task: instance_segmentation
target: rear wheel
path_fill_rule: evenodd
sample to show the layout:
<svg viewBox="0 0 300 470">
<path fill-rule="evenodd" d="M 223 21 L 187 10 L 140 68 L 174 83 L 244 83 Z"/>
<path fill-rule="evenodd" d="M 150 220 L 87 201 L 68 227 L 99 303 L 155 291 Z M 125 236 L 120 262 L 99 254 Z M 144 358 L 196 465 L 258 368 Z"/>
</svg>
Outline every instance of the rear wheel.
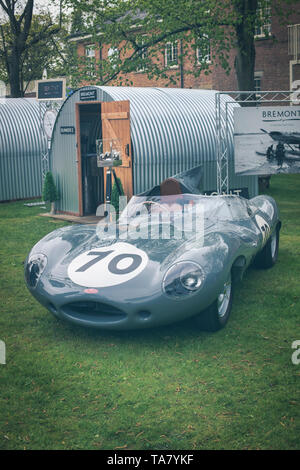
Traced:
<svg viewBox="0 0 300 470">
<path fill-rule="evenodd" d="M 277 226 L 276 228 L 263 249 L 256 257 L 254 261 L 255 266 L 260 268 L 267 269 L 272 267 L 276 262 L 278 257 L 279 243 L 279 227 Z"/>
<path fill-rule="evenodd" d="M 196 321 L 200 328 L 207 331 L 217 331 L 225 326 L 229 318 L 232 309 L 233 291 L 232 277 L 230 273 L 226 281 L 223 286 L 222 290 L 215 301 L 205 310 L 196 317 Z"/>
</svg>

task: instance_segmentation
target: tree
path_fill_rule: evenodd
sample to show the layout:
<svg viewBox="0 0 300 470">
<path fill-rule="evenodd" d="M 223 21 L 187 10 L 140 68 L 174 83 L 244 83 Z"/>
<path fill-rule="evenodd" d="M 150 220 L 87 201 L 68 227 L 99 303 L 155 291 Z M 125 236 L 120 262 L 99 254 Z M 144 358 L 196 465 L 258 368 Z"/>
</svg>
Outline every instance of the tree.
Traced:
<svg viewBox="0 0 300 470">
<path fill-rule="evenodd" d="M 54 40 L 55 36 L 61 31 L 62 23 L 61 8 L 58 23 L 53 21 L 50 13 L 33 16 L 34 0 L 28 0 L 24 2 L 21 0 L 0 0 L 0 64 L 2 75 L 10 85 L 12 97 L 20 97 L 24 95 L 24 81 L 36 78 L 41 78 L 41 70 L 46 67 L 53 52 L 58 47 Z M 60 6 L 62 9 L 62 0 L 60 0 Z"/>
<path fill-rule="evenodd" d="M 190 62 L 194 65 L 193 69 L 184 73 L 192 73 L 197 76 L 201 73 L 209 73 L 210 69 L 205 57 L 209 45 L 212 52 L 212 62 L 229 72 L 229 54 L 232 49 L 236 48 L 236 57 L 235 66 L 239 90 L 254 90 L 255 41 L 255 29 L 264 25 L 269 14 L 270 0 L 201 0 L 177 0 L 173 2 L 166 0 L 91 0 L 77 5 L 77 13 L 79 8 L 85 21 L 84 32 L 90 35 L 91 41 L 97 45 L 102 42 L 111 45 L 112 50 L 119 51 L 107 59 L 98 62 L 94 59 L 95 72 L 93 77 L 89 72 L 84 78 L 99 84 L 104 84 L 116 79 L 120 84 L 128 82 L 125 75 L 140 68 L 151 78 L 161 77 L 177 83 L 180 76 L 180 66 L 177 74 L 164 65 L 161 60 L 162 48 L 167 41 L 178 41 L 179 64 L 183 64 L 183 59 L 188 57 Z M 273 0 L 272 10 L 283 17 L 283 5 L 291 4 L 291 0 Z M 87 72 L 88 59 L 82 58 L 78 68 L 81 73 Z M 201 68 L 196 60 L 196 49 L 200 51 Z"/>
<path fill-rule="evenodd" d="M 22 95 L 25 93 L 30 82 L 42 78 L 44 69 L 46 69 L 48 78 L 64 75 L 66 70 L 66 61 L 65 54 L 63 50 L 64 36 L 68 36 L 64 28 L 61 28 L 59 32 L 53 36 L 46 37 L 38 43 L 38 47 L 27 48 L 22 57 L 20 64 L 20 87 Z M 29 37 L 29 39 L 34 35 L 40 31 L 48 20 L 47 16 L 41 14 L 33 16 L 31 30 Z M 9 82 L 8 72 L 4 61 L 0 59 L 0 79 L 6 83 Z M 9 25 L 7 24 L 1 26 L 4 32 L 5 30 L 6 41 L 8 41 L 10 37 L 10 32 Z"/>
</svg>

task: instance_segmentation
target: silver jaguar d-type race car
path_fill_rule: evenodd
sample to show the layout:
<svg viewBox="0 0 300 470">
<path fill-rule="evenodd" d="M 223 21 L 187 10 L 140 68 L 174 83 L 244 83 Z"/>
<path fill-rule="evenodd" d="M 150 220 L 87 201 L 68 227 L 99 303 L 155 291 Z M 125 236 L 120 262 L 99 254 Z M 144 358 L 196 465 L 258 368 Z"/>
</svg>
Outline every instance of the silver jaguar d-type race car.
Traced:
<svg viewBox="0 0 300 470">
<path fill-rule="evenodd" d="M 32 248 L 25 263 L 25 277 L 28 288 L 34 297 L 57 317 L 80 325 L 104 329 L 134 329 L 150 327 L 171 323 L 193 316 L 203 329 L 215 331 L 225 326 L 231 312 L 234 284 L 242 278 L 244 272 L 252 261 L 259 267 L 269 268 L 275 264 L 278 255 L 280 223 L 277 206 L 270 196 L 258 196 L 248 200 L 236 195 L 227 196 L 206 196 L 180 178 L 173 177 L 146 193 L 132 197 L 116 222 L 108 223 L 107 218 L 96 226 L 86 225 L 74 225 L 58 229 L 46 236 Z"/>
</svg>

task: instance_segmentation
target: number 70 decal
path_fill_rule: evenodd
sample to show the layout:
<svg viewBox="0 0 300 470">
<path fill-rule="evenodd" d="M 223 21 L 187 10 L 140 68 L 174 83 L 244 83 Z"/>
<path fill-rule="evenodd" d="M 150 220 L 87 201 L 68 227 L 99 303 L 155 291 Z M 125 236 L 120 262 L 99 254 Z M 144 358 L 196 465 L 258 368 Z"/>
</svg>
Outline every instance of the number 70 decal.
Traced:
<svg viewBox="0 0 300 470">
<path fill-rule="evenodd" d="M 117 285 L 126 282 L 135 277 L 143 271 L 148 262 L 148 257 L 145 252 L 128 243 L 117 243 L 106 247 L 93 249 L 81 254 L 72 261 L 68 269 L 68 275 L 73 282 L 84 287 L 108 287 Z"/>
</svg>

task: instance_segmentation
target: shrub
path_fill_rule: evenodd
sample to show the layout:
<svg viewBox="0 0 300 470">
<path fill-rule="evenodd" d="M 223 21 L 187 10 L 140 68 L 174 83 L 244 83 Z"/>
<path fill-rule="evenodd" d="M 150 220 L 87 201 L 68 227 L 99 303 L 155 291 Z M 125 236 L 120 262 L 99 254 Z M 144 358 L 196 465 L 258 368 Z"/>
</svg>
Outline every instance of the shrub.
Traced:
<svg viewBox="0 0 300 470">
<path fill-rule="evenodd" d="M 116 182 L 114 182 L 112 189 L 111 199 L 111 203 L 114 207 L 117 214 L 119 211 L 119 194 Z M 121 180 L 117 177 L 118 182 L 121 190 L 121 195 L 124 195 L 124 191 Z"/>
<path fill-rule="evenodd" d="M 53 202 L 59 199 L 57 190 L 52 173 L 51 172 L 47 172 L 45 178 L 43 188 L 42 196 L 44 201 L 49 202 Z"/>
</svg>

